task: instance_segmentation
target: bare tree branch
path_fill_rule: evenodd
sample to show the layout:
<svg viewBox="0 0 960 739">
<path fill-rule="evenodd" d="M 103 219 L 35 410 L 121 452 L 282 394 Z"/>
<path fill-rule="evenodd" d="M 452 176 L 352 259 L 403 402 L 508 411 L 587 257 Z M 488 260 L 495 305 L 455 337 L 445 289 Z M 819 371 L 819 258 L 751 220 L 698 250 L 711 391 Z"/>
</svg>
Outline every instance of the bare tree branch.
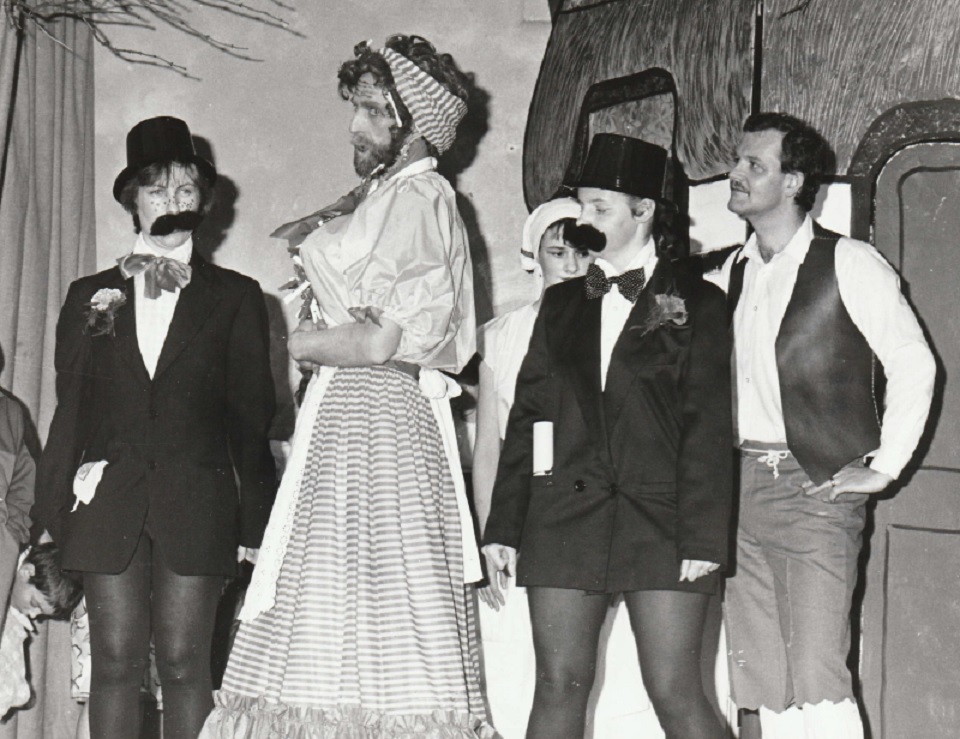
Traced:
<svg viewBox="0 0 960 739">
<path fill-rule="evenodd" d="M 810 4 L 813 0 L 803 0 L 799 4 L 788 10 L 781 13 L 778 17 L 780 19 L 786 18 L 787 16 L 804 11 Z"/>
<path fill-rule="evenodd" d="M 96 42 L 123 61 L 166 69 L 192 79 L 199 79 L 175 62 L 155 54 L 116 45 L 110 35 L 111 29 L 119 27 L 155 31 L 161 26 L 167 26 L 182 34 L 192 37 L 224 54 L 247 61 L 261 61 L 248 53 L 248 49 L 213 36 L 194 23 L 194 18 L 212 11 L 302 37 L 301 33 L 292 28 L 284 15 L 296 12 L 294 7 L 283 0 L 1 0 L 8 22 L 22 29 L 32 26 L 52 39 L 47 26 L 61 19 L 73 19 L 89 27 Z"/>
</svg>

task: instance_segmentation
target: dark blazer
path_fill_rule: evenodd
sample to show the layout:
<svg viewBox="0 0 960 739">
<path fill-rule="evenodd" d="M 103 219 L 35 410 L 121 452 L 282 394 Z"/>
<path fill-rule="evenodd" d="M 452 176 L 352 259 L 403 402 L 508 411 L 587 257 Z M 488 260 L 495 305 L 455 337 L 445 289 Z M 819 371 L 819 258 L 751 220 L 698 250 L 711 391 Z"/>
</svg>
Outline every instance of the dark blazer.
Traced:
<svg viewBox="0 0 960 739">
<path fill-rule="evenodd" d="M 602 299 L 587 300 L 582 277 L 547 289 L 520 373 L 502 452 L 484 542 L 511 545 L 519 550 L 518 584 L 609 592 L 662 589 L 714 592 L 719 582 L 718 573 L 691 583 L 678 583 L 682 559 L 697 559 L 726 564 L 730 523 L 732 458 L 730 347 L 723 292 L 700 279 L 683 275 L 661 258 L 649 284 L 638 299 L 613 350 L 604 392 L 600 380 L 600 324 Z M 532 425 L 540 419 L 554 422 L 554 468 L 551 476 L 532 477 Z M 667 323 L 647 331 L 645 325 L 656 312 L 656 295 L 679 294 L 689 314 L 684 326 Z"/>
<path fill-rule="evenodd" d="M 276 475 L 266 436 L 276 405 L 269 364 L 268 325 L 262 291 L 255 280 L 208 263 L 194 254 L 192 279 L 180 294 L 153 379 L 148 374 L 138 347 L 133 279 L 124 280 L 117 267 L 78 280 L 71 285 L 58 322 L 56 356 L 58 404 L 39 465 L 35 515 L 61 547 L 64 568 L 113 574 L 126 568 L 145 524 L 168 565 L 181 575 L 235 574 L 237 544 L 255 548 L 260 544 L 275 493 Z M 92 336 L 84 332 L 88 301 L 101 288 L 123 289 L 128 300 L 116 313 L 115 335 Z M 73 511 L 72 479 L 82 462 L 109 461 L 92 502 Z"/>
</svg>

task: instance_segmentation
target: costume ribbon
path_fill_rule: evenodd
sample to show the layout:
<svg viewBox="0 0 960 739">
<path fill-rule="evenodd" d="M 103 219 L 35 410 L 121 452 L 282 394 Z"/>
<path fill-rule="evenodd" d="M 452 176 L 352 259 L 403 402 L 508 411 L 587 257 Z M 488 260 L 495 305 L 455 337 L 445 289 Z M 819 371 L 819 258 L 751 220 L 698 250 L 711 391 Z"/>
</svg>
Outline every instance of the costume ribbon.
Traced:
<svg viewBox="0 0 960 739">
<path fill-rule="evenodd" d="M 299 247 L 306 237 L 324 223 L 337 217 L 352 213 L 365 197 L 367 188 L 369 183 L 364 183 L 350 191 L 335 202 L 309 215 L 279 226 L 271 233 L 269 237 L 287 240 L 290 250 Z"/>
<path fill-rule="evenodd" d="M 192 271 L 190 266 L 176 260 L 165 257 L 146 254 L 138 254 L 132 253 L 118 259 L 118 265 L 123 276 L 126 280 L 143 272 L 145 279 L 145 296 L 150 299 L 156 299 L 160 297 L 161 291 L 175 292 L 177 288 L 182 289 L 188 285 L 191 279 Z"/>
<path fill-rule="evenodd" d="M 601 268 L 595 264 L 591 264 L 588 269 L 585 280 L 585 292 L 588 299 L 600 298 L 610 291 L 612 285 L 616 284 L 621 295 L 632 303 L 636 302 L 645 285 L 645 275 L 643 267 L 625 272 L 618 276 L 607 277 Z"/>
</svg>

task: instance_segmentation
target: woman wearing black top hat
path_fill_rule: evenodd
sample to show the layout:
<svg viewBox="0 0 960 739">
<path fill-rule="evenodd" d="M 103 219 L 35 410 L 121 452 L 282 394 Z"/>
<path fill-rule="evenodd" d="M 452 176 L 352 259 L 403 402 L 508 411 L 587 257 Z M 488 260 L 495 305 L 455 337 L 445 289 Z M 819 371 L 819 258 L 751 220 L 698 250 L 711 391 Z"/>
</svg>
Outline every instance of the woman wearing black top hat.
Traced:
<svg viewBox="0 0 960 739">
<path fill-rule="evenodd" d="M 216 175 L 213 165 L 196 155 L 187 124 L 172 117 L 144 120 L 127 134 L 127 166 L 115 180 L 114 196 L 132 216 L 137 240 L 117 267 L 75 281 L 70 288 L 58 322 L 56 356 L 58 404 L 39 466 L 35 516 L 60 546 L 63 568 L 82 572 L 90 620 L 92 668 L 89 733 L 98 739 L 128 739 L 139 735 L 139 690 L 152 634 L 163 693 L 165 739 L 195 739 L 211 706 L 210 645 L 216 608 L 224 577 L 236 573 L 237 557 L 254 558 L 266 524 L 276 480 L 266 435 L 274 410 L 274 391 L 269 367 L 267 322 L 262 292 L 255 280 L 207 263 L 193 251 L 192 233 L 208 209 Z"/>
<path fill-rule="evenodd" d="M 731 492 L 730 350 L 723 293 L 713 286 L 684 275 L 669 262 L 664 218 L 671 206 L 663 198 L 667 151 L 643 141 L 602 133 L 593 139 L 584 173 L 576 183 L 581 219 L 604 233 L 608 244 L 585 276 L 547 289 L 519 375 L 484 537 L 488 569 L 495 589 L 514 573 L 518 584 L 527 587 L 537 663 L 537 682 L 527 739 L 582 737 L 587 701 L 594 676 L 598 636 L 608 605 L 617 594 L 623 595 L 634 629 L 645 686 L 667 738 L 718 739 L 725 735 L 704 694 L 700 669 L 700 644 L 709 597 L 719 588 L 719 570 L 726 564 Z"/>
</svg>

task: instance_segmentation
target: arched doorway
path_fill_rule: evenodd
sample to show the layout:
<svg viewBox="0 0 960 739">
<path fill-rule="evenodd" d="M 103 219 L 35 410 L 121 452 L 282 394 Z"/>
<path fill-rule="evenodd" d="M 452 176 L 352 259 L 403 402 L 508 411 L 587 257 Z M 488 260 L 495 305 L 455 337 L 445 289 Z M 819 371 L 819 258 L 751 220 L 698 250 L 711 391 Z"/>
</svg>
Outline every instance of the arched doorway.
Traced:
<svg viewBox="0 0 960 739">
<path fill-rule="evenodd" d="M 886 495 L 875 505 L 863 593 L 861 675 L 862 693 L 872 739 L 957 737 L 960 733 L 960 645 L 956 635 L 960 617 L 960 344 L 960 322 L 956 317 L 960 296 L 960 100 L 905 105 L 884 115 L 871 127 L 851 165 L 854 205 L 853 234 L 861 239 L 869 237 L 902 277 L 904 292 L 916 310 L 938 362 L 937 387 L 928 427 L 912 464 L 892 495 Z"/>
</svg>

